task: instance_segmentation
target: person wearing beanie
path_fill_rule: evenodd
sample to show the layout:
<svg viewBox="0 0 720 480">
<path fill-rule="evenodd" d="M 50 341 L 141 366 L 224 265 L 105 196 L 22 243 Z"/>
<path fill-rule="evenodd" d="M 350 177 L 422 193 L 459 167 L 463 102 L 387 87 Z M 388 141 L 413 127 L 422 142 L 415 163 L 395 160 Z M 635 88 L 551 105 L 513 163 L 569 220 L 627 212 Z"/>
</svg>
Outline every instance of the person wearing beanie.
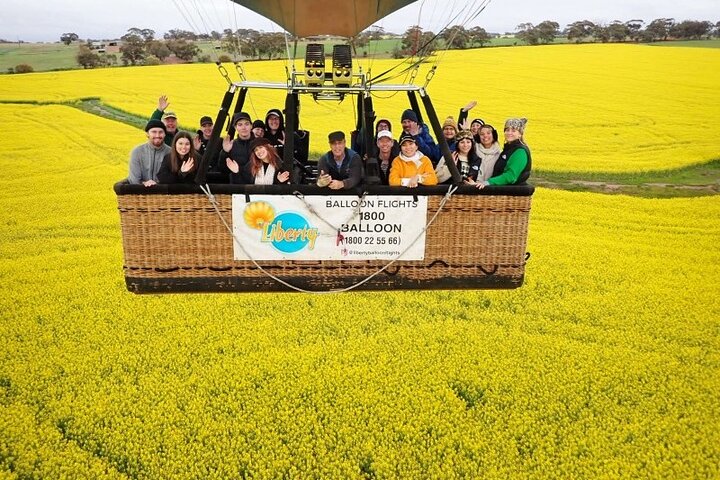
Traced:
<svg viewBox="0 0 720 480">
<path fill-rule="evenodd" d="M 150 120 L 160 120 L 164 123 L 166 130 L 166 135 L 164 141 L 166 145 L 171 146 L 173 141 L 174 136 L 177 132 L 178 123 L 176 113 L 166 110 L 170 103 L 166 95 L 161 95 L 158 100 L 158 105 L 155 111 L 150 115 Z"/>
<path fill-rule="evenodd" d="M 524 134 L 527 123 L 527 118 L 511 118 L 506 121 L 504 130 L 505 142 L 503 149 L 494 165 L 491 177 L 488 180 L 476 182 L 476 186 L 481 189 L 489 185 L 508 185 L 521 184 L 526 182 L 530 175 L 532 166 L 532 162 L 530 150 L 524 141 Z"/>
<path fill-rule="evenodd" d="M 414 188 L 420 185 L 436 185 L 438 181 L 430 159 L 418 149 L 416 138 L 409 133 L 404 132 L 401 136 L 399 141 L 401 152 L 398 157 L 393 160 L 390 171 L 389 180 L 389 185 L 394 186 L 404 186 L 410 188 Z"/>
<path fill-rule="evenodd" d="M 475 145 L 471 131 L 467 130 L 461 130 L 456 136 L 456 149 L 451 153 L 456 167 L 460 173 L 463 180 L 467 181 L 476 179 L 478 175 L 481 163 L 475 151 Z M 452 179 L 451 174 L 445 163 L 445 158 L 441 158 L 436 168 L 436 174 L 440 183 L 452 183 Z"/>
<path fill-rule="evenodd" d="M 265 136 L 265 128 L 266 128 L 265 124 L 262 120 L 258 119 L 253 122 L 252 127 L 252 133 L 254 138 L 260 138 Z"/>
<path fill-rule="evenodd" d="M 242 170 L 249 161 L 250 155 L 250 144 L 253 139 L 252 132 L 252 120 L 249 114 L 245 112 L 239 112 L 233 116 L 232 124 L 235 128 L 237 136 L 234 140 L 228 135 L 223 140 L 223 147 L 219 157 L 218 166 L 218 170 L 222 173 L 227 175 L 230 180 L 230 172 Z"/>
<path fill-rule="evenodd" d="M 165 155 L 170 152 L 170 148 L 164 141 L 166 135 L 166 131 L 164 123 L 157 119 L 151 119 L 145 126 L 145 130 L 147 138 L 147 142 L 137 146 L 131 151 L 129 163 L 129 174 L 127 178 L 128 183 L 133 184 L 141 184 L 146 187 L 150 187 L 157 184 L 158 180 L 157 175 Z"/>
<path fill-rule="evenodd" d="M 429 157 L 434 164 L 440 159 L 439 148 L 430 134 L 427 125 L 419 123 L 417 115 L 412 109 L 406 109 L 402 114 L 401 119 L 401 123 L 403 130 L 403 134 L 409 134 L 415 137 L 415 141 L 418 148 L 423 154 Z"/>
<path fill-rule="evenodd" d="M 449 115 L 445 120 L 442 126 L 443 128 L 443 135 L 445 138 L 451 151 L 455 151 L 455 138 L 458 132 L 458 126 L 453 117 Z"/>
<path fill-rule="evenodd" d="M 329 134 L 328 139 L 330 146 L 330 150 L 318 160 L 318 173 L 317 184 L 320 187 L 328 187 L 334 190 L 355 188 L 362 180 L 362 161 L 360 155 L 351 149 L 346 148 L 345 134 L 341 131 L 337 131 Z"/>
</svg>

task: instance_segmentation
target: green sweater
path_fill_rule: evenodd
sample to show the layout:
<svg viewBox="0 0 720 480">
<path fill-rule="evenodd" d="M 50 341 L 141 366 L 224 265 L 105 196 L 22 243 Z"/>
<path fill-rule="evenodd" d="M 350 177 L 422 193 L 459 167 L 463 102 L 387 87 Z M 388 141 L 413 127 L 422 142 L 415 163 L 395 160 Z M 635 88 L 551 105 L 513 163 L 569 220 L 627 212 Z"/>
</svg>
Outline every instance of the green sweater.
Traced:
<svg viewBox="0 0 720 480">
<path fill-rule="evenodd" d="M 510 185 L 515 184 L 523 171 L 527 165 L 528 159 L 526 151 L 519 147 L 508 159 L 506 166 L 502 174 L 488 179 L 488 183 L 491 185 Z"/>
</svg>

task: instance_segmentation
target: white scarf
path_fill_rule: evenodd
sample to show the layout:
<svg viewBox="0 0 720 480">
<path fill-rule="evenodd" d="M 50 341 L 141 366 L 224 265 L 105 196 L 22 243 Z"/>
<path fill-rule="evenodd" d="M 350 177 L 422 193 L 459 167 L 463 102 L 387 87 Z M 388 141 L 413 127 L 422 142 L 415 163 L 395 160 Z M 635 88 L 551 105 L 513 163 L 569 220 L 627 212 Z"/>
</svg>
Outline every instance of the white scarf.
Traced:
<svg viewBox="0 0 720 480">
<path fill-rule="evenodd" d="M 267 165 L 267 168 L 260 168 L 255 176 L 255 185 L 271 185 L 274 183 L 275 171 L 275 167 L 271 164 L 263 164 L 263 166 Z"/>
<path fill-rule="evenodd" d="M 422 162 L 421 161 L 423 157 L 423 155 L 420 151 L 416 151 L 416 153 L 411 157 L 407 157 L 401 152 L 399 156 L 403 161 L 408 162 L 412 162 L 415 164 L 416 168 L 419 168 Z"/>
<path fill-rule="evenodd" d="M 488 180 L 492 175 L 495 164 L 501 152 L 501 150 L 498 142 L 494 142 L 489 148 L 485 148 L 479 142 L 476 146 L 476 153 L 481 160 L 480 171 L 478 175 L 478 181 L 483 180 Z"/>
</svg>

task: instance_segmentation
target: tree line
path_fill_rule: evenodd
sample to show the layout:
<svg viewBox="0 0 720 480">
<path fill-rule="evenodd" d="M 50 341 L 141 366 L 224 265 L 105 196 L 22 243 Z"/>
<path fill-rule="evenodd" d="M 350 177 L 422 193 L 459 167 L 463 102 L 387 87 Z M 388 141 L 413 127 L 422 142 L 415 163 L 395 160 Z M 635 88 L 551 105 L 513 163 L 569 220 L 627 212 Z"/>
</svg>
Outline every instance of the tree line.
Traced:
<svg viewBox="0 0 720 480">
<path fill-rule="evenodd" d="M 595 23 L 588 20 L 575 21 L 569 24 L 562 30 L 557 22 L 547 20 L 535 26 L 531 23 L 523 23 L 517 26 L 515 37 L 531 45 L 552 43 L 556 37 L 563 35 L 571 42 L 579 43 L 588 42 L 641 42 L 648 43 L 672 39 L 683 40 L 691 40 L 708 39 L 714 36 L 720 38 L 720 22 L 688 20 L 677 22 L 671 18 L 659 18 L 653 20 L 646 25 L 642 19 L 636 19 L 625 21 L 614 21 L 609 24 Z"/>
<path fill-rule="evenodd" d="M 116 65 L 120 62 L 124 65 L 151 65 L 163 63 L 172 55 L 184 62 L 199 61 L 210 62 L 210 55 L 201 56 L 196 42 L 200 40 L 216 42 L 217 48 L 226 53 L 219 55 L 218 60 L 223 62 L 232 61 L 231 56 L 255 59 L 270 59 L 283 57 L 286 47 L 286 38 L 283 33 L 273 32 L 269 33 L 250 29 L 226 29 L 222 32 L 213 31 L 209 34 L 200 34 L 180 29 L 173 29 L 164 34 L 162 39 L 156 39 L 154 30 L 132 27 L 121 37 L 120 58 L 113 54 L 98 53 L 91 39 L 80 45 L 76 58 L 79 65 L 88 68 Z M 558 22 L 547 20 L 535 25 L 526 22 L 518 25 L 514 34 L 515 38 L 530 45 L 549 44 L 562 35 L 570 42 L 653 42 L 674 39 L 684 40 L 720 37 L 720 22 L 688 20 L 677 22 L 671 18 L 657 18 L 646 24 L 643 20 L 614 21 L 608 24 L 596 23 L 586 20 L 572 22 L 561 29 Z M 490 43 L 493 36 L 480 26 L 466 28 L 461 25 L 450 26 L 437 34 L 431 31 L 427 31 L 418 25 L 412 25 L 400 37 L 400 42 L 391 53 L 396 58 L 418 55 L 427 55 L 439 49 L 461 49 L 482 47 Z M 373 26 L 349 40 L 354 49 L 366 55 L 369 42 L 396 35 L 389 34 L 381 27 Z M 78 34 L 65 32 L 59 39 L 67 45 L 79 40 Z"/>
</svg>

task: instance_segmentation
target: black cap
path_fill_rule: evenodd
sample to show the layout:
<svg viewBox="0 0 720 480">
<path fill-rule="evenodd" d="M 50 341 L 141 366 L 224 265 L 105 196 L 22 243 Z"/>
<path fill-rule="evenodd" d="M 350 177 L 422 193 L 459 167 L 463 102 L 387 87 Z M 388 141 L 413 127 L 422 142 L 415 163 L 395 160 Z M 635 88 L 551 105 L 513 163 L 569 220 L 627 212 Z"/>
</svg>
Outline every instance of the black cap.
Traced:
<svg viewBox="0 0 720 480">
<path fill-rule="evenodd" d="M 232 123 L 233 127 L 234 126 L 241 120 L 246 120 L 251 123 L 253 123 L 249 114 L 245 112 L 239 112 L 233 116 Z"/>
<path fill-rule="evenodd" d="M 253 130 L 255 128 L 265 128 L 265 125 L 263 121 L 259 119 L 253 122 L 252 126 Z"/>
<path fill-rule="evenodd" d="M 328 139 L 330 143 L 341 141 L 345 140 L 345 136 L 344 132 L 340 131 L 334 131 L 336 132 L 332 132 L 328 135 Z"/>
<path fill-rule="evenodd" d="M 399 142 L 400 145 L 407 141 L 412 141 L 413 143 L 417 143 L 415 138 L 413 135 L 404 132 L 400 137 Z"/>
<path fill-rule="evenodd" d="M 163 122 L 159 120 L 154 119 L 149 121 L 148 121 L 145 127 L 145 132 L 147 132 L 151 129 L 156 128 L 160 128 L 166 133 L 167 133 L 166 128 Z"/>
<path fill-rule="evenodd" d="M 200 125 L 203 126 L 207 124 L 212 124 L 214 123 L 211 117 L 207 116 L 203 116 L 200 120 Z"/>
</svg>

